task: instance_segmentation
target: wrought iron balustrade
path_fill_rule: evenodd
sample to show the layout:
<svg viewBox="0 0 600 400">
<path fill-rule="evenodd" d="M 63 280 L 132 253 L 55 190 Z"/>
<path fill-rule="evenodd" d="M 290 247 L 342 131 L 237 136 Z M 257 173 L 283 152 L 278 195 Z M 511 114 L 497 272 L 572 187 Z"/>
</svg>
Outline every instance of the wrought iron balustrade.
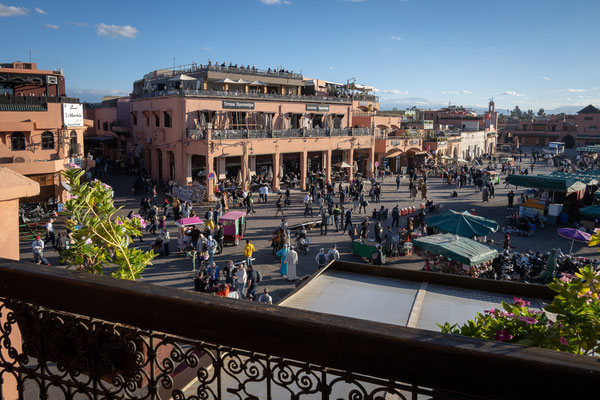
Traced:
<svg viewBox="0 0 600 400">
<path fill-rule="evenodd" d="M 75 98 L 66 97 L 46 96 L 20 96 L 9 94 L 2 94 L 0 97 L 0 104 L 13 105 L 45 105 L 49 103 L 80 103 L 79 99 Z"/>
<path fill-rule="evenodd" d="M 7 391 L 14 382 L 19 398 L 28 399 L 190 399 L 343 399 L 477 399 L 486 398 L 509 399 L 528 397 L 547 398 L 563 392 L 570 398 L 582 398 L 600 378 L 600 367 L 596 359 L 360 320 L 224 298 L 137 282 L 130 282 L 3 259 L 0 263 L 0 388 Z M 446 277 L 441 274 L 429 274 L 430 279 L 442 281 L 461 277 Z M 420 277 L 425 273 L 408 271 L 406 275 Z"/>
</svg>

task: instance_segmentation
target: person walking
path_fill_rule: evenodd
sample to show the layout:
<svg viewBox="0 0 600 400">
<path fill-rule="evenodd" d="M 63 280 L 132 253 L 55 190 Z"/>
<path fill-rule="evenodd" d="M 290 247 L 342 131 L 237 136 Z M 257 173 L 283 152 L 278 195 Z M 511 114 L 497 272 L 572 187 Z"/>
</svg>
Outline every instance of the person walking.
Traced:
<svg viewBox="0 0 600 400">
<path fill-rule="evenodd" d="M 382 235 L 383 229 L 380 221 L 378 220 L 375 225 L 374 228 L 375 239 L 377 243 L 381 243 L 382 241 Z"/>
<path fill-rule="evenodd" d="M 418 189 L 416 184 L 413 184 L 410 195 L 413 201 L 414 202 L 416 198 L 418 193 Z"/>
<path fill-rule="evenodd" d="M 397 175 L 396 178 L 396 189 L 398 192 L 400 188 L 401 180 L 400 175 Z"/>
<path fill-rule="evenodd" d="M 296 270 L 297 272 L 298 255 L 293 246 L 291 246 L 286 256 L 287 272 L 287 281 L 294 281 L 297 279 Z"/>
<path fill-rule="evenodd" d="M 285 216 L 282 209 L 283 205 L 283 201 L 282 196 L 280 196 L 276 203 L 277 210 L 275 216 L 277 216 L 279 212 L 280 213 L 284 218 Z"/>
<path fill-rule="evenodd" d="M 489 191 L 487 187 L 487 186 L 483 188 L 482 193 L 482 203 L 485 202 L 489 202 Z"/>
<path fill-rule="evenodd" d="M 40 235 L 36 235 L 36 240 L 33 241 L 32 245 L 32 249 L 34 261 L 34 263 L 42 262 L 41 261 L 44 257 L 43 252 L 45 245 L 43 240 L 42 242 Z"/>
<path fill-rule="evenodd" d="M 339 219 L 342 211 L 341 210 L 338 205 L 335 205 L 333 209 L 333 217 L 334 223 L 336 230 L 336 232 L 339 232 L 340 222 L 339 224 Z"/>
<path fill-rule="evenodd" d="M 217 242 L 213 239 L 211 235 L 210 234 L 207 238 L 207 243 L 206 243 L 208 255 L 209 257 L 209 263 L 212 264 L 214 259 L 214 254 L 216 253 L 217 247 Z"/>
<path fill-rule="evenodd" d="M 220 269 L 215 262 L 210 262 L 210 264 L 207 270 L 207 272 L 209 280 L 209 285 L 213 286 L 217 286 L 219 284 L 220 280 Z"/>
<path fill-rule="evenodd" d="M 245 268 L 244 267 L 243 263 L 241 263 L 237 268 L 234 275 L 234 286 L 238 291 L 240 300 L 244 298 L 244 291 L 246 286 L 247 278 L 247 273 Z"/>
<path fill-rule="evenodd" d="M 343 228 L 343 233 L 347 232 L 346 231 L 346 228 L 351 228 L 352 226 L 352 221 L 351 223 L 352 215 L 352 210 L 350 207 L 345 213 L 345 222 Z"/>
<path fill-rule="evenodd" d="M 514 199 L 515 195 L 513 190 L 512 190 L 507 194 L 508 200 L 508 208 L 512 210 L 513 208 Z"/>
<path fill-rule="evenodd" d="M 163 249 L 165 257 L 170 255 L 170 238 L 171 240 L 170 234 L 167 228 L 165 227 L 160 231 L 159 236 L 162 239 L 163 243 Z"/>
<path fill-rule="evenodd" d="M 383 257 L 381 246 L 379 243 L 376 247 L 376 248 L 372 255 L 372 259 L 373 265 L 377 265 L 381 266 L 382 264 L 382 255 Z"/>
<path fill-rule="evenodd" d="M 422 200 L 426 200 L 427 198 L 427 186 L 424 182 L 421 188 L 421 192 Z"/>
<path fill-rule="evenodd" d="M 251 299 L 255 301 L 257 300 L 256 295 L 256 291 L 258 287 L 259 280 L 258 273 L 251 265 L 247 267 L 247 280 L 246 284 L 247 286 L 247 290 L 246 297 Z"/>
<path fill-rule="evenodd" d="M 394 225 L 399 228 L 400 211 L 398 205 L 396 205 L 392 210 L 392 222 L 391 226 L 393 229 Z"/>
<path fill-rule="evenodd" d="M 323 212 L 321 216 L 320 233 L 322 235 L 327 235 L 329 214 L 328 214 L 326 210 L 323 210 Z"/>
<path fill-rule="evenodd" d="M 226 265 L 223 269 L 222 273 L 226 284 L 229 285 L 233 286 L 234 284 L 234 275 L 236 271 L 236 269 L 232 260 L 229 260 Z"/>
<path fill-rule="evenodd" d="M 271 304 L 272 306 L 272 298 L 269 294 L 269 292 L 268 288 L 265 288 L 262 295 L 259 297 L 258 301 L 265 304 Z"/>
<path fill-rule="evenodd" d="M 328 251 L 327 256 L 327 261 L 329 262 L 336 261 L 340 259 L 340 255 L 338 250 L 337 249 L 337 245 L 335 244 L 333 244 L 332 248 Z"/>
<path fill-rule="evenodd" d="M 56 249 L 56 242 L 54 229 L 53 224 L 55 220 L 54 218 L 50 218 L 48 222 L 47 222 L 45 226 L 46 232 L 46 242 L 51 242 L 54 249 Z"/>
<path fill-rule="evenodd" d="M 327 263 L 327 257 L 325 253 L 324 248 L 321 248 L 315 258 L 316 263 L 317 261 L 318 267 L 319 269 L 324 268 Z"/>
</svg>

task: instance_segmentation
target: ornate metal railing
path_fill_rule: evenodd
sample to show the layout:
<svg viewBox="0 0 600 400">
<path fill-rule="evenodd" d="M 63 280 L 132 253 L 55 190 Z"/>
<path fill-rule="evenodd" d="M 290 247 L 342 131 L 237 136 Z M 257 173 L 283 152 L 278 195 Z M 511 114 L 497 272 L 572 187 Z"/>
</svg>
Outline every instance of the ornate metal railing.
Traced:
<svg viewBox="0 0 600 400">
<path fill-rule="evenodd" d="M 48 103 L 78 103 L 80 102 L 78 98 L 63 97 L 47 96 L 20 96 L 5 94 L 0 95 L 0 104 L 19 105 L 44 105 Z"/>
<path fill-rule="evenodd" d="M 147 284 L 123 281 L 48 267 L 4 260 L 0 262 L 0 374 L 0 387 L 7 399 L 11 389 L 22 399 L 194 399 L 278 399 L 291 398 L 380 399 L 396 396 L 401 399 L 458 399 L 547 397 L 564 392 L 571 398 L 582 398 L 600 377 L 600 367 L 595 359 L 360 320 L 224 298 Z M 442 274 L 428 274 L 432 281 L 446 282 Z M 424 273 L 409 271 L 407 275 L 419 279 Z M 384 275 L 391 273 L 384 268 L 376 272 Z M 542 291 L 533 287 L 534 297 Z"/>
</svg>

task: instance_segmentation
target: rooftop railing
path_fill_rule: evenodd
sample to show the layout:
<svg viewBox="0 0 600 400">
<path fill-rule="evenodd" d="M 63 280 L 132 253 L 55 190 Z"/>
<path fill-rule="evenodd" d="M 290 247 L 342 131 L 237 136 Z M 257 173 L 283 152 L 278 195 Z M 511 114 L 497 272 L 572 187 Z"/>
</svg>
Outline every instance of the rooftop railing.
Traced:
<svg viewBox="0 0 600 400">
<path fill-rule="evenodd" d="M 353 98 L 339 97 L 331 97 L 319 96 L 301 95 L 266 93 L 256 93 L 234 92 L 206 90 L 170 90 L 166 91 L 157 91 L 138 94 L 132 94 L 132 99 L 138 99 L 169 96 L 207 97 L 244 99 L 267 100 L 294 101 L 303 102 L 333 103 L 342 104 L 351 104 Z"/>
<path fill-rule="evenodd" d="M 558 393 L 565 398 L 585 398 L 600 378 L 600 365 L 596 358 L 464 337 L 333 315 L 230 299 L 138 282 L 132 282 L 3 259 L 0 263 L 0 340 L 3 346 L 0 358 L 0 389 L 16 388 L 19 398 L 66 399 L 132 398 L 141 399 L 239 399 L 328 398 L 367 399 L 383 398 L 424 399 L 476 399 L 555 398 Z M 526 291 L 534 298 L 547 298 L 549 290 L 545 287 L 338 262 L 328 268 L 388 277 L 446 285 L 460 284 L 467 288 L 515 294 Z"/>
<path fill-rule="evenodd" d="M 211 137 L 214 140 L 231 140 L 263 138 L 289 138 L 312 137 L 325 137 L 348 136 L 371 136 L 371 131 L 367 128 L 335 128 L 331 129 L 316 128 L 312 129 L 261 129 L 257 130 L 235 129 L 213 129 Z M 206 135 L 199 133 L 204 132 L 200 129 L 187 129 L 188 137 L 201 140 L 205 139 Z"/>
<path fill-rule="evenodd" d="M 0 95 L 0 104 L 15 105 L 44 105 L 50 103 L 78 103 L 81 101 L 77 98 L 66 97 L 44 96 L 20 96 L 9 94 Z"/>
</svg>

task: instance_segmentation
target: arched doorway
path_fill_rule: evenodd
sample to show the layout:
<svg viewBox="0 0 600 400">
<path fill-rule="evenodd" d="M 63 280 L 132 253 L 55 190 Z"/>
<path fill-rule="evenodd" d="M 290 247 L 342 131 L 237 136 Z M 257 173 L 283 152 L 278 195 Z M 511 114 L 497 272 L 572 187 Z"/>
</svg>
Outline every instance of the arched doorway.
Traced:
<svg viewBox="0 0 600 400">
<path fill-rule="evenodd" d="M 457 158 L 458 156 L 458 149 L 459 148 L 455 147 L 454 146 L 453 151 L 452 157 Z"/>
<path fill-rule="evenodd" d="M 159 148 L 158 150 L 157 148 L 156 153 L 158 167 L 158 171 L 157 174 L 159 182 L 160 181 L 162 181 L 163 177 L 163 167 L 162 152 Z"/>
<path fill-rule="evenodd" d="M 575 145 L 575 138 L 571 135 L 567 135 L 563 138 L 564 144 L 565 142 L 565 147 L 570 149 L 574 147 Z"/>
<path fill-rule="evenodd" d="M 169 179 L 171 180 L 175 180 L 175 161 L 173 152 L 169 152 Z"/>
</svg>

